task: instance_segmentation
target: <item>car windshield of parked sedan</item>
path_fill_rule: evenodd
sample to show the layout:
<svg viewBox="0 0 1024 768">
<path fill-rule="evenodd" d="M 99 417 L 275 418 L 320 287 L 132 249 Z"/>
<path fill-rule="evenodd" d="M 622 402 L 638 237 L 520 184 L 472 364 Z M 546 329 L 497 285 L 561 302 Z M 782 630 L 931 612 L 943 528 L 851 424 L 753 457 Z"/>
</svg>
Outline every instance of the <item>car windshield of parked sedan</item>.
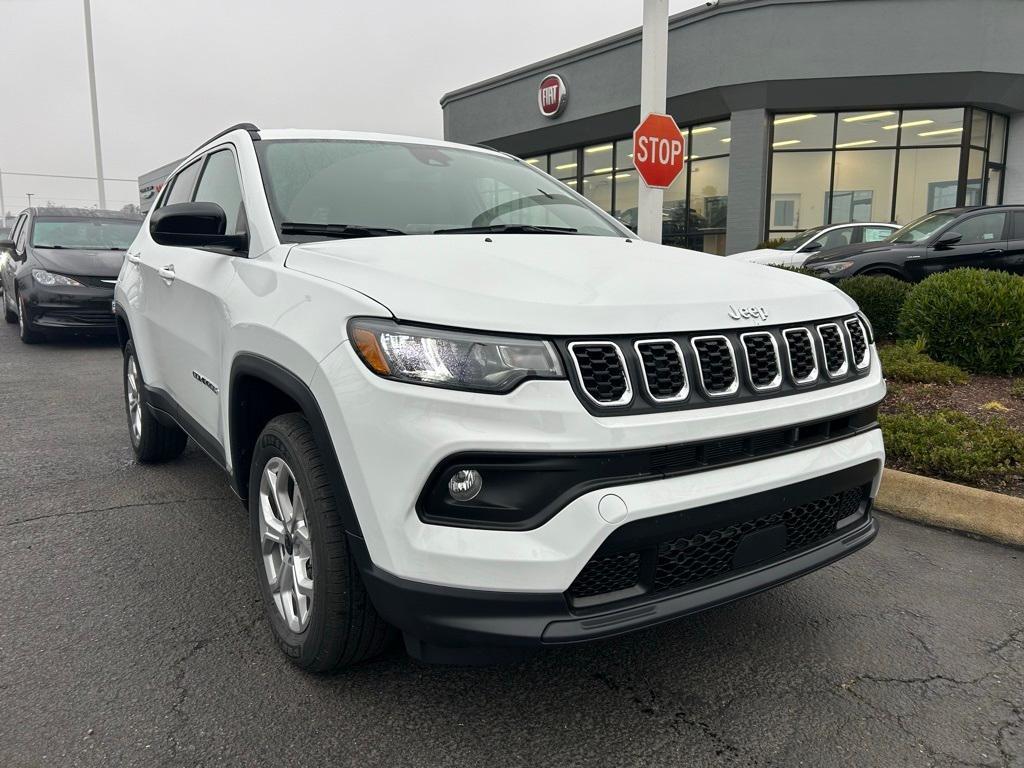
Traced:
<svg viewBox="0 0 1024 768">
<path fill-rule="evenodd" d="M 141 226 L 141 220 L 91 217 L 71 218 L 47 218 L 39 217 L 34 224 L 32 233 L 31 246 L 38 248 L 96 250 L 126 250 L 136 236 Z"/>
<path fill-rule="evenodd" d="M 809 240 L 823 231 L 826 227 L 822 226 L 806 230 L 777 246 L 776 249 L 786 251 L 795 251 Z"/>
<path fill-rule="evenodd" d="M 941 213 L 927 215 L 913 222 L 898 230 L 888 238 L 887 242 L 899 244 L 915 244 L 925 241 L 940 229 L 957 217 L 953 214 Z"/>
<path fill-rule="evenodd" d="M 513 158 L 473 150 L 421 144 L 356 140 L 263 140 L 256 145 L 271 209 L 283 240 L 292 241 L 338 237 L 489 232 L 519 234 L 577 234 L 626 237 L 630 234 L 561 183 Z"/>
</svg>

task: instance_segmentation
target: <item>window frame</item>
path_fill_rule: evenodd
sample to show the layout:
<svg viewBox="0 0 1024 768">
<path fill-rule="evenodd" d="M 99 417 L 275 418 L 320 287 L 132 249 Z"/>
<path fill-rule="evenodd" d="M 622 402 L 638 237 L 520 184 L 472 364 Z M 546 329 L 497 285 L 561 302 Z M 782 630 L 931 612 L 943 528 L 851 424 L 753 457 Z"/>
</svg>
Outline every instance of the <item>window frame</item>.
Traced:
<svg viewBox="0 0 1024 768">
<path fill-rule="evenodd" d="M 207 150 L 201 158 L 202 165 L 194 183 L 189 202 L 194 202 L 201 182 L 206 171 L 211 157 L 222 151 L 227 151 L 231 154 L 234 165 L 236 180 L 238 184 L 245 227 L 241 234 L 251 237 L 251 230 L 249 224 L 247 208 L 245 204 L 245 195 L 236 148 L 233 143 L 226 143 Z"/>
<path fill-rule="evenodd" d="M 981 245 L 989 242 L 994 243 L 1000 243 L 1007 242 L 1012 231 L 1012 221 L 1009 210 L 983 210 L 973 211 L 954 220 L 950 225 L 934 236 L 929 245 L 933 246 L 945 233 L 953 231 L 959 232 L 963 224 L 969 221 L 987 216 L 1004 216 L 1002 234 L 992 241 L 981 240 L 966 242 L 961 241 L 956 243 L 955 246 Z"/>
</svg>

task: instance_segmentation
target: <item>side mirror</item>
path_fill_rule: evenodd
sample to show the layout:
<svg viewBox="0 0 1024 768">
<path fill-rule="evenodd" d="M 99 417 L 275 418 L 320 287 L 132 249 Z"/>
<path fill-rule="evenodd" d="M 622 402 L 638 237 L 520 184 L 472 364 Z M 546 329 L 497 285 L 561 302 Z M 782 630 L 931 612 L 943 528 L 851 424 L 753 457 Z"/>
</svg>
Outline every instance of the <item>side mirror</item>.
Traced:
<svg viewBox="0 0 1024 768">
<path fill-rule="evenodd" d="M 15 245 L 14 241 L 5 239 L 0 241 L 0 252 L 7 251 L 13 253 L 15 250 Z"/>
<path fill-rule="evenodd" d="M 953 231 L 947 231 L 940 236 L 935 243 L 935 247 L 940 249 L 944 248 L 948 248 L 960 242 L 963 237 L 959 232 Z"/>
<path fill-rule="evenodd" d="M 815 252 L 821 250 L 823 246 L 820 242 L 813 242 L 807 244 L 800 249 L 800 251 L 806 253 Z"/>
<path fill-rule="evenodd" d="M 247 235 L 226 235 L 226 214 L 219 204 L 208 202 L 191 202 L 166 205 L 153 213 L 150 220 L 150 233 L 154 241 L 161 245 L 181 247 L 204 248 L 214 248 L 232 251 L 241 251 L 247 249 L 248 241 Z"/>
</svg>

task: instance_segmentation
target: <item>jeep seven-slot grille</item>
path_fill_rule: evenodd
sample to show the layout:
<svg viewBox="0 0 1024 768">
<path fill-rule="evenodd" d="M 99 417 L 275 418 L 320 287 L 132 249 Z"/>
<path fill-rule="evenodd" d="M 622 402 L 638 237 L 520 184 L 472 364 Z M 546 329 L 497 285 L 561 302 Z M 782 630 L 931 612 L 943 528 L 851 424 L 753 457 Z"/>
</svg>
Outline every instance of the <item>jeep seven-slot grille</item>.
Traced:
<svg viewBox="0 0 1024 768">
<path fill-rule="evenodd" d="M 628 400 L 631 390 L 622 354 L 617 345 L 607 342 L 583 342 L 569 345 L 584 391 L 599 405 L 612 405 Z"/>
<path fill-rule="evenodd" d="M 848 316 L 811 323 L 646 337 L 613 336 L 598 340 L 558 339 L 578 395 L 590 412 L 601 415 L 706 407 L 718 402 L 742 402 L 832 386 L 867 375 L 871 361 L 871 341 L 864 321 L 860 317 Z"/>
<path fill-rule="evenodd" d="M 834 323 L 819 325 L 818 329 L 825 355 L 826 371 L 832 377 L 844 375 L 848 367 L 845 344 L 839 326 Z"/>
<path fill-rule="evenodd" d="M 857 368 L 862 368 L 868 363 L 868 344 L 866 334 L 863 326 L 859 318 L 851 318 L 846 321 L 845 324 L 850 336 L 854 363 Z"/>
<path fill-rule="evenodd" d="M 651 398 L 657 402 L 662 402 L 680 399 L 686 396 L 688 388 L 687 379 L 681 351 L 677 343 L 671 340 L 636 341 L 635 348 L 641 361 L 646 388 Z"/>
<path fill-rule="evenodd" d="M 706 393 L 712 397 L 730 394 L 737 389 L 737 377 L 734 357 L 730 343 L 725 336 L 706 336 L 693 339 L 692 343 L 697 357 L 700 378 Z"/>
<path fill-rule="evenodd" d="M 775 388 L 781 383 L 780 365 L 776 343 L 773 336 L 766 332 L 742 334 L 742 340 L 746 357 L 748 374 L 755 389 L 760 390 Z"/>
<path fill-rule="evenodd" d="M 844 526 L 855 522 L 866 497 L 866 488 L 858 487 L 824 496 L 808 502 L 723 525 L 700 527 L 680 537 L 645 543 L 634 550 L 607 554 L 597 553 L 586 565 L 569 588 L 567 595 L 573 607 L 585 607 L 643 594 L 652 595 L 675 591 L 730 575 L 753 565 L 780 559 L 789 553 L 823 543 L 837 535 L 841 522 Z M 741 546 L 746 536 L 760 532 L 774 537 L 775 546 L 766 550 L 769 554 L 766 559 L 742 551 Z"/>
<path fill-rule="evenodd" d="M 817 365 L 813 339 L 809 331 L 802 328 L 784 330 L 784 336 L 790 363 L 790 369 L 796 384 L 812 383 L 817 377 Z"/>
</svg>

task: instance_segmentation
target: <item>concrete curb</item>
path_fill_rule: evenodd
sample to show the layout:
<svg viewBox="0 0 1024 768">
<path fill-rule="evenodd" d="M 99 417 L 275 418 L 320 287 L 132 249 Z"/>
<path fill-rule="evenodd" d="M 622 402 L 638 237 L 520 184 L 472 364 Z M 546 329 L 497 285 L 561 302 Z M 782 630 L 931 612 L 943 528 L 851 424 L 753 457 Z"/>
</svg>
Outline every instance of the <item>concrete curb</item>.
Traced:
<svg viewBox="0 0 1024 768">
<path fill-rule="evenodd" d="M 885 468 L 875 505 L 879 510 L 914 521 L 982 536 L 1001 543 L 1024 547 L 1024 498 L 1016 497 L 968 487 L 944 481 Z"/>
</svg>

